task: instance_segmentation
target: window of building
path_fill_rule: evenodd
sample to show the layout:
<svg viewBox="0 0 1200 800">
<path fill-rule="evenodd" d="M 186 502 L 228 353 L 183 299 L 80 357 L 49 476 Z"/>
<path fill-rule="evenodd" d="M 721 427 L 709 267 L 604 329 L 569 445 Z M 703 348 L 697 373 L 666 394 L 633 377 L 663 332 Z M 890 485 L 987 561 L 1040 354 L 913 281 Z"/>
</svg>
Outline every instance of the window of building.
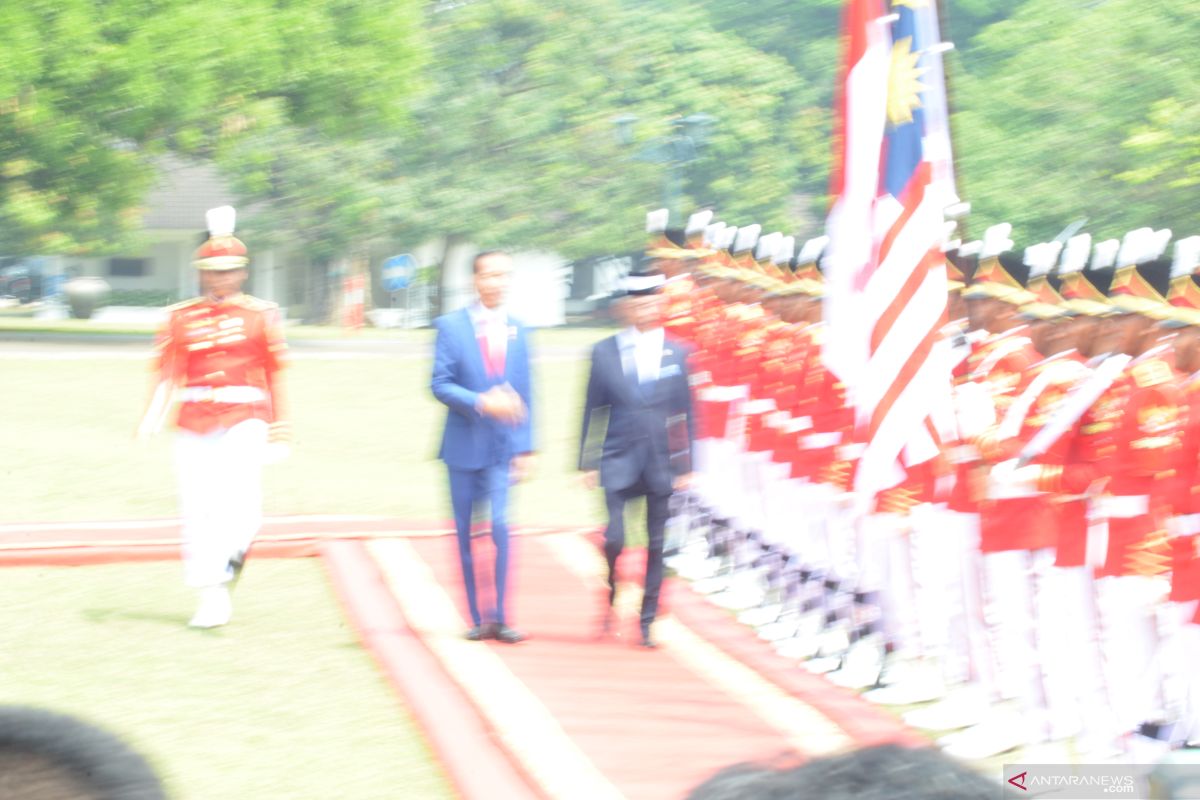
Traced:
<svg viewBox="0 0 1200 800">
<path fill-rule="evenodd" d="M 116 277 L 142 277 L 149 274 L 149 259 L 141 258 L 110 258 L 109 263 L 109 275 Z"/>
</svg>

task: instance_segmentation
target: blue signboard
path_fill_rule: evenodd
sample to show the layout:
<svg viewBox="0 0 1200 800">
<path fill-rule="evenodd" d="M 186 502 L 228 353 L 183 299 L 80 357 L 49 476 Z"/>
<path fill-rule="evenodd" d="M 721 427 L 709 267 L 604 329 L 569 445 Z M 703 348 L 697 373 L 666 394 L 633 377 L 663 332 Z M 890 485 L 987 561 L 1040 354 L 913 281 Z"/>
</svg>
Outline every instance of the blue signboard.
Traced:
<svg viewBox="0 0 1200 800">
<path fill-rule="evenodd" d="M 395 292 L 406 288 L 412 281 L 415 276 L 417 265 L 416 259 L 410 254 L 401 254 L 387 259 L 383 264 L 381 276 L 384 289 L 390 292 Z"/>
</svg>

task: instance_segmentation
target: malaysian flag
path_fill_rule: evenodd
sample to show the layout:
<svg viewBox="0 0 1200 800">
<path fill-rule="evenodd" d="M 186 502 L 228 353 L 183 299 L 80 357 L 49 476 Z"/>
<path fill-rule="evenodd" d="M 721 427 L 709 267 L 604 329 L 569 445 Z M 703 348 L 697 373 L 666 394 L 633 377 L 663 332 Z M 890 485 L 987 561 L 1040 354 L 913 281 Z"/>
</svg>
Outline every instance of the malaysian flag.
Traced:
<svg viewBox="0 0 1200 800">
<path fill-rule="evenodd" d="M 838 88 L 835 155 L 831 192 L 834 199 L 828 219 L 826 318 L 831 326 L 824 355 L 829 367 L 844 382 L 856 411 L 861 437 L 866 443 L 856 475 L 856 489 L 868 496 L 903 480 L 904 467 L 926 462 L 938 453 L 938 439 L 930 415 L 950 389 L 950 376 L 936 344 L 945 321 L 947 288 L 942 246 L 946 210 L 957 203 L 951 157 L 936 11 L 932 0 L 895 0 L 889 9 L 882 0 L 848 0 L 844 14 L 846 57 Z"/>
</svg>

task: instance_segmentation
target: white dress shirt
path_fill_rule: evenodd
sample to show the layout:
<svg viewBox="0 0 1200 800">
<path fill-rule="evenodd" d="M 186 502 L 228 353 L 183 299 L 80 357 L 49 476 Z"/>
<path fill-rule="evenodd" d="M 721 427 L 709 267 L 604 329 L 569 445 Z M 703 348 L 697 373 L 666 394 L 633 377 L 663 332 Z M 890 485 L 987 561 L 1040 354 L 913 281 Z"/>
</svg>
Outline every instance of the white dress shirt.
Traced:
<svg viewBox="0 0 1200 800">
<path fill-rule="evenodd" d="M 618 343 L 621 354 L 623 367 L 627 375 L 632 376 L 635 370 L 639 384 L 658 380 L 660 372 L 665 333 L 662 327 L 642 332 L 631 326 L 621 331 L 618 335 Z"/>
</svg>

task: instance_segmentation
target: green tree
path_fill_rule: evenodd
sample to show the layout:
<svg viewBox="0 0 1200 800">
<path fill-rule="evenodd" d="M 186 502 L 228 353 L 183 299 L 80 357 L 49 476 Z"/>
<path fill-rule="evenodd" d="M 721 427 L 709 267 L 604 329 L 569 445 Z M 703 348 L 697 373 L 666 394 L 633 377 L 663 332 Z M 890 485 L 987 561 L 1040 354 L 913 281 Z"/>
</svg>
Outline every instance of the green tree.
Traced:
<svg viewBox="0 0 1200 800">
<path fill-rule="evenodd" d="M 734 37 L 714 31 L 704 13 L 627 8 L 615 0 L 578 0 L 571 2 L 497 1 L 431 5 L 426 26 L 434 54 L 425 91 L 414 100 L 413 117 L 418 135 L 405 142 L 398 159 L 419 205 L 402 225 L 407 236 L 441 235 L 451 242 L 466 238 L 498 244 L 548 247 L 573 258 L 640 247 L 643 215 L 661 197 L 665 166 L 633 158 L 637 150 L 668 134 L 672 120 L 695 112 L 717 117 L 709 142 L 689 169 L 683 190 L 685 207 L 711 204 L 729 221 L 788 227 L 788 200 L 799 174 L 813 163 L 802 159 L 797 143 L 806 143 L 808 132 L 795 126 L 797 99 L 805 85 L 782 59 L 762 54 Z M 640 141 L 631 149 L 619 145 L 613 120 L 621 113 L 638 116 Z"/>
<path fill-rule="evenodd" d="M 252 123 L 239 135 L 222 141 L 216 152 L 216 161 L 248 213 L 239 229 L 259 247 L 278 245 L 300 260 L 287 264 L 292 271 L 309 270 L 307 322 L 324 321 L 330 306 L 330 282 L 335 264 L 362 256 L 371 243 L 388 235 L 390 214 L 413 205 L 413 199 L 405 193 L 403 182 L 394 178 L 393 142 L 380 136 L 372 138 L 336 138 L 313 127 L 291 124 L 278 98 L 260 102 L 252 108 Z"/>
<path fill-rule="evenodd" d="M 1184 218 L 1177 223 L 1196 225 L 1194 215 L 1188 212 L 1188 206 L 1194 199 L 1195 188 L 1200 184 L 1200 86 L 1191 93 L 1190 101 L 1180 97 L 1171 97 L 1156 102 L 1149 110 L 1143 123 L 1136 126 L 1123 145 L 1136 156 L 1135 166 L 1116 177 L 1135 186 L 1152 185 L 1162 192 L 1162 203 L 1166 208 L 1177 209 L 1184 212 Z"/>
<path fill-rule="evenodd" d="M 959 110 L 953 121 L 964 197 L 972 201 L 975 217 L 985 223 L 1012 222 L 1019 243 L 1049 238 L 1075 219 L 1086 217 L 1093 236 L 1120 237 L 1127 230 L 1140 226 L 1171 227 L 1180 236 L 1194 231 L 1195 221 L 1185 176 L 1195 176 L 1195 110 L 1200 102 L 1200 85 L 1191 55 L 1200 45 L 1200 20 L 1190 9 L 1157 0 L 1114 0 L 1100 4 L 1030 0 L 1012 17 L 990 26 L 975 39 L 968 71 L 959 71 Z"/>
<path fill-rule="evenodd" d="M 292 3 L 279 0 L 211 0 L 200 5 L 182 0 L 32 0 L 24 4 L 6 3 L 0 11 L 0 28 L 6 37 L 6 55 L 0 65 L 0 252 L 92 252 L 115 246 L 138 222 L 138 206 L 154 174 L 154 156 L 168 150 L 204 158 L 214 157 L 226 141 L 254 130 L 264 106 L 277 118 L 331 141 L 401 124 L 420 58 L 416 35 L 417 1 Z"/>
</svg>

